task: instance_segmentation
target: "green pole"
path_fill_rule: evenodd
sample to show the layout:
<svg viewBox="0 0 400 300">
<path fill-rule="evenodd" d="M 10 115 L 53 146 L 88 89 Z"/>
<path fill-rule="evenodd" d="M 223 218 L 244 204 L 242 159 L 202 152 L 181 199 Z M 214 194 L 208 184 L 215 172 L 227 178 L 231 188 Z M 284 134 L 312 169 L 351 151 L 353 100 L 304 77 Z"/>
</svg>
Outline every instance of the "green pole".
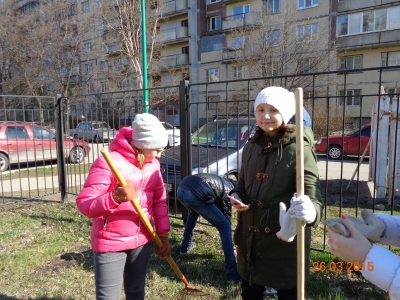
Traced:
<svg viewBox="0 0 400 300">
<path fill-rule="evenodd" d="M 147 113 L 149 112 L 149 108 L 148 89 L 148 84 L 147 63 L 147 54 L 146 27 L 146 21 L 145 4 L 145 0 L 141 0 L 142 23 L 142 64 L 143 68 L 142 72 L 143 76 L 143 98 L 144 112 Z"/>
</svg>

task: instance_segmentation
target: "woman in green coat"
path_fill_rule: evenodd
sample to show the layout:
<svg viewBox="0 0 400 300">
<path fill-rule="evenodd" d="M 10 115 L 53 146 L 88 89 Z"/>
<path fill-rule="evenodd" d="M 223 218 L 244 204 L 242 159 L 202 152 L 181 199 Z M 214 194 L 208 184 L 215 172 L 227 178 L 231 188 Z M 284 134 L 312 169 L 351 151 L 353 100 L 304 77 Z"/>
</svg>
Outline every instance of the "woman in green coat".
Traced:
<svg viewBox="0 0 400 300">
<path fill-rule="evenodd" d="M 234 235 L 234 242 L 237 246 L 238 271 L 242 278 L 242 299 L 261 300 L 263 296 L 264 286 L 269 286 L 277 290 L 279 300 L 296 299 L 297 293 L 297 245 L 294 231 L 296 219 L 306 222 L 307 226 L 305 231 L 305 275 L 307 281 L 309 268 L 308 264 L 310 249 L 310 226 L 317 226 L 322 213 L 323 205 L 321 199 L 316 157 L 312 148 L 313 142 L 313 135 L 310 127 L 304 127 L 304 196 L 296 197 L 296 150 L 295 127 L 291 125 L 286 125 L 295 112 L 295 103 L 294 94 L 281 87 L 268 87 L 260 92 L 255 101 L 254 110 L 258 128 L 255 134 L 245 146 L 242 156 L 242 164 L 238 184 L 230 193 L 232 197 L 242 201 L 244 205 L 231 201 L 232 205 L 238 210 L 238 223 Z M 287 215 L 293 235 L 289 238 L 282 238 L 282 230 L 279 219 L 280 207 L 283 214 L 288 206 Z"/>
</svg>

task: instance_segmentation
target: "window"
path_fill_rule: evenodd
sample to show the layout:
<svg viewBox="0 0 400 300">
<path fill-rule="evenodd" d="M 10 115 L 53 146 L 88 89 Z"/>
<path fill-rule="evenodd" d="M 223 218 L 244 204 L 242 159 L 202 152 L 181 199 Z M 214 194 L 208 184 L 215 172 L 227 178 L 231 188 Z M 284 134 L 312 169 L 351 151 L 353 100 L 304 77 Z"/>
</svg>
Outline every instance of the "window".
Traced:
<svg viewBox="0 0 400 300">
<path fill-rule="evenodd" d="M 250 42 L 250 37 L 251 36 L 248 35 L 244 36 L 234 37 L 233 40 L 232 48 L 236 50 L 239 49 L 243 49 L 245 45 L 245 44 Z"/>
<path fill-rule="evenodd" d="M 277 30 L 267 31 L 265 34 L 265 47 L 274 46 L 275 46 L 279 45 L 280 41 L 280 31 L 278 28 Z"/>
<path fill-rule="evenodd" d="M 69 6 L 68 12 L 68 16 L 70 17 L 76 14 L 76 8 L 75 4 L 73 4 Z"/>
<path fill-rule="evenodd" d="M 6 139 L 13 139 L 24 140 L 28 140 L 30 139 L 28 134 L 24 126 L 7 126 L 5 134 L 6 134 Z"/>
<path fill-rule="evenodd" d="M 269 14 L 275 14 L 280 12 L 280 0 L 266 0 L 268 1 L 264 2 L 266 5 L 266 13 Z"/>
<path fill-rule="evenodd" d="M 318 6 L 318 4 L 319 0 L 299 0 L 298 3 L 298 8 L 301 9 L 317 6 Z"/>
<path fill-rule="evenodd" d="M 209 82 L 214 82 L 219 81 L 219 69 L 209 69 L 207 72 L 208 83 Z"/>
<path fill-rule="evenodd" d="M 281 72 L 281 63 L 276 61 L 274 62 L 270 62 L 266 64 L 266 72 L 265 76 L 278 76 L 282 75 Z"/>
<path fill-rule="evenodd" d="M 67 68 L 66 67 L 62 67 L 61 72 L 62 76 L 65 77 L 67 76 Z"/>
<path fill-rule="evenodd" d="M 33 3 L 30 3 L 20 8 L 21 11 L 25 14 L 27 14 L 28 13 L 38 5 L 39 4 L 35 2 L 31 2 Z"/>
<path fill-rule="evenodd" d="M 400 51 L 395 51 L 391 52 L 387 52 L 381 53 L 381 65 L 382 67 L 391 66 L 400 66 Z"/>
<path fill-rule="evenodd" d="M 219 16 L 214 16 L 216 17 L 212 17 L 208 18 L 208 26 L 207 24 L 208 31 L 218 30 L 221 29 L 221 17 Z"/>
<path fill-rule="evenodd" d="M 94 93 L 94 83 L 90 83 L 88 84 L 87 85 L 87 92 L 88 94 L 93 93 Z"/>
<path fill-rule="evenodd" d="M 233 75 L 234 79 L 245 79 L 246 77 L 246 70 L 247 70 L 246 66 L 236 66 L 234 67 L 233 68 Z"/>
<path fill-rule="evenodd" d="M 189 54 L 189 46 L 184 46 L 186 47 L 182 47 L 181 50 L 181 54 Z"/>
<path fill-rule="evenodd" d="M 85 65 L 86 69 L 86 74 L 92 74 L 93 72 L 93 64 L 91 63 L 89 64 L 87 64 Z"/>
<path fill-rule="evenodd" d="M 217 36 L 203 37 L 201 40 L 201 51 L 202 53 L 214 51 L 218 51 L 222 50 L 222 35 L 215 35 Z"/>
<path fill-rule="evenodd" d="M 107 82 L 101 82 L 100 85 L 101 89 L 99 90 L 102 92 L 106 92 L 107 90 Z"/>
<path fill-rule="evenodd" d="M 338 16 L 337 21 L 337 36 L 342 36 L 354 34 L 365 33 L 384 30 L 391 29 L 396 29 L 400 28 L 400 5 L 395 7 L 390 7 L 390 8 L 351 14 L 347 15 Z"/>
<path fill-rule="evenodd" d="M 45 140 L 53 140 L 55 139 L 55 135 L 49 131 L 45 130 L 45 129 L 33 126 L 29 127 L 31 128 L 34 138 L 34 139 Z"/>
<path fill-rule="evenodd" d="M 85 13 L 90 11 L 90 5 L 89 1 L 84 1 L 86 2 L 82 2 L 82 12 Z"/>
<path fill-rule="evenodd" d="M 317 66 L 316 62 L 314 58 L 304 58 L 306 59 L 301 59 L 296 63 L 298 63 L 297 68 L 298 73 L 305 73 L 316 72 L 317 70 Z"/>
<path fill-rule="evenodd" d="M 79 75 L 80 68 L 81 67 L 77 64 L 73 66 L 72 71 L 72 75 Z"/>
<path fill-rule="evenodd" d="M 126 88 L 125 82 L 123 79 L 121 82 L 120 80 L 117 84 L 119 90 L 120 89 L 121 90 Z"/>
<path fill-rule="evenodd" d="M 250 5 L 244 5 L 242 6 L 234 7 L 233 10 L 233 19 L 235 19 L 244 18 L 244 14 L 250 12 Z"/>
<path fill-rule="evenodd" d="M 362 55 L 355 55 L 353 56 L 344 56 L 340 57 L 340 62 L 339 69 L 349 69 L 347 70 L 356 69 L 361 69 L 362 67 Z"/>
<path fill-rule="evenodd" d="M 92 47 L 91 43 L 86 43 L 85 45 L 84 43 L 85 50 L 85 54 L 87 55 L 91 53 L 91 47 Z"/>
<path fill-rule="evenodd" d="M 318 38 L 318 24 L 313 24 L 309 25 L 305 25 L 299 26 L 297 28 L 297 42 L 301 43 L 304 42 L 316 41 Z"/>
<path fill-rule="evenodd" d="M 387 91 L 388 96 L 393 100 L 398 99 L 400 100 L 400 88 L 398 87 L 396 88 L 388 88 Z"/>
<path fill-rule="evenodd" d="M 220 95 L 211 95 L 213 96 L 208 96 L 207 99 L 208 109 L 216 109 L 217 107 L 217 105 L 220 100 Z"/>
<path fill-rule="evenodd" d="M 361 90 L 359 89 L 357 90 L 346 90 L 346 95 L 344 90 L 342 90 L 339 92 L 340 96 L 340 105 L 343 106 L 345 102 L 346 104 L 346 106 L 359 106 L 361 97 L 360 98 L 361 92 Z"/>
<path fill-rule="evenodd" d="M 222 0 L 207 0 L 207 4 L 210 4 L 219 2 Z"/>
<path fill-rule="evenodd" d="M 100 61 L 100 70 L 106 70 L 108 67 L 108 61 Z"/>
</svg>

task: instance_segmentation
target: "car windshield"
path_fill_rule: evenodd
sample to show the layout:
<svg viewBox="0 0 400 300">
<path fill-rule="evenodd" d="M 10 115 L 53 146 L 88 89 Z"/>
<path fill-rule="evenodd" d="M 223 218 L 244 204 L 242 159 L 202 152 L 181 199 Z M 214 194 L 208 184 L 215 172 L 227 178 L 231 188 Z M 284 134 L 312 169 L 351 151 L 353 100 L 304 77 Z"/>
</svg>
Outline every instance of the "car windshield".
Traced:
<svg viewBox="0 0 400 300">
<path fill-rule="evenodd" d="M 237 147 L 241 148 L 244 143 L 248 140 L 249 128 L 248 124 L 238 124 L 234 123 L 228 124 L 208 123 L 192 134 L 192 145 L 205 146 L 213 146 L 220 147 L 237 148 Z"/>
</svg>

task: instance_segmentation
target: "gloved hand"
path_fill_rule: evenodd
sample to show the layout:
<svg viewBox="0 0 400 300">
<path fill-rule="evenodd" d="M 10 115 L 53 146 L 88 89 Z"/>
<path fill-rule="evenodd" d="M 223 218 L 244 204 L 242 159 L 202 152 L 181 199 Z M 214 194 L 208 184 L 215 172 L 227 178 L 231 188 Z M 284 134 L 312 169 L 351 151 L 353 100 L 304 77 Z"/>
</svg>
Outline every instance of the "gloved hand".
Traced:
<svg viewBox="0 0 400 300">
<path fill-rule="evenodd" d="M 280 202 L 280 210 L 279 221 L 281 228 L 276 234 L 277 237 L 282 240 L 286 242 L 292 242 L 297 233 L 297 222 L 295 218 L 291 218 L 291 208 L 292 210 L 291 206 L 287 212 L 286 209 L 286 205 L 282 202 Z"/>
<path fill-rule="evenodd" d="M 291 200 L 291 218 L 296 218 L 301 221 L 305 222 L 308 224 L 313 223 L 317 217 L 317 213 L 315 208 L 311 200 L 307 195 L 302 195 L 304 196 L 297 197 L 297 196 L 296 192 Z"/>
<path fill-rule="evenodd" d="M 131 181 L 127 181 L 127 183 L 126 185 L 122 187 L 119 185 L 113 190 L 112 195 L 114 200 L 118 203 L 124 202 L 132 200 L 137 197 L 138 192 L 133 186 Z"/>
<path fill-rule="evenodd" d="M 155 251 L 158 256 L 163 258 L 164 257 L 169 256 L 171 255 L 171 251 L 169 242 L 168 237 L 168 233 L 160 233 L 162 234 L 158 234 L 158 236 L 162 242 L 162 248 L 161 248 L 156 245 Z"/>
<path fill-rule="evenodd" d="M 349 216 L 345 217 L 350 220 L 354 224 L 355 228 L 359 230 L 370 242 L 378 242 L 384 230 L 385 226 L 383 222 L 371 211 L 367 209 L 363 209 L 361 213 L 361 218 L 357 218 Z M 350 233 L 343 223 L 341 218 L 337 218 L 335 219 L 327 220 L 323 223 L 334 231 L 337 232 L 346 237 L 350 237 Z"/>
</svg>

